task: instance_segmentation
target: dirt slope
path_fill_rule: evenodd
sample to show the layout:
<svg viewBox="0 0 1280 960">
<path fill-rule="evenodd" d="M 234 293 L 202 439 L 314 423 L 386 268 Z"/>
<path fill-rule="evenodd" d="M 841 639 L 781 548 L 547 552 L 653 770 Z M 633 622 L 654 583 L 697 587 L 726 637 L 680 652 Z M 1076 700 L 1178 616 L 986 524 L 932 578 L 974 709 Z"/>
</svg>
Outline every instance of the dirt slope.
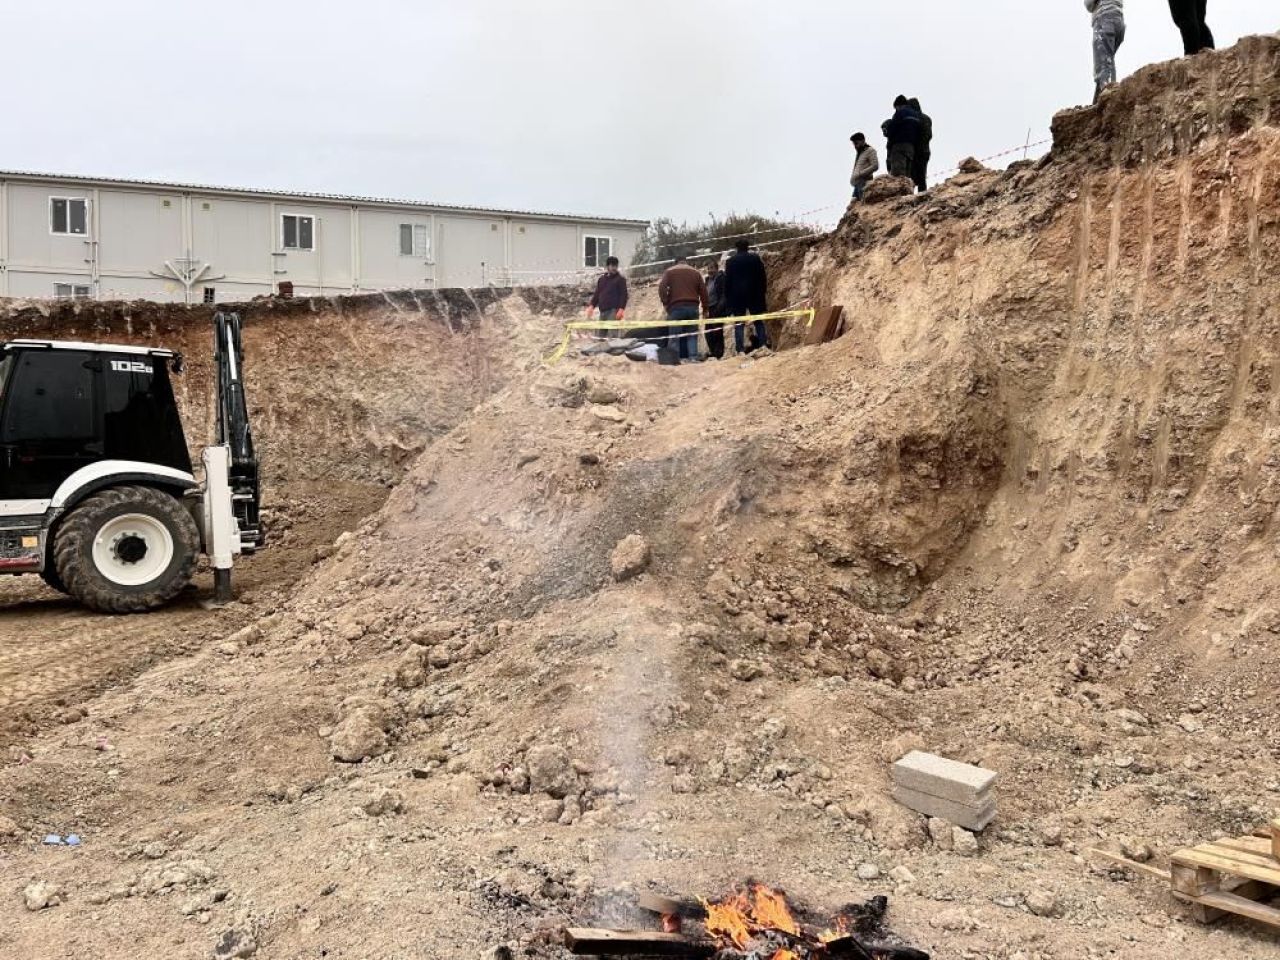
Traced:
<svg viewBox="0 0 1280 960">
<path fill-rule="evenodd" d="M 1091 108 L 1058 117 L 1054 152 L 1038 165 L 958 177 L 929 196 L 851 210 L 835 234 L 789 257 L 775 297 L 845 303 L 856 323 L 841 341 L 755 360 L 676 368 L 582 359 L 517 378 L 424 452 L 383 507 L 267 617 L 90 703 L 87 717 L 24 742 L 33 760 L 0 772 L 0 797 L 20 839 L 1 848 L 0 886 L 16 907 L 32 879 L 60 885 L 67 901 L 0 929 L 0 950 L 23 956 L 248 955 L 267 957 L 461 958 L 509 940 L 522 956 L 563 957 L 544 932 L 566 921 L 623 920 L 627 891 L 643 885 L 711 894 L 748 875 L 769 879 L 819 907 L 887 891 L 897 931 L 942 958 L 1273 957 L 1276 935 L 1241 921 L 1201 928 L 1156 884 L 1096 867 L 1083 854 L 1096 845 L 1160 859 L 1180 845 L 1252 828 L 1280 807 L 1275 506 L 1280 204 L 1280 39 L 1252 39 L 1230 50 L 1143 71 Z M 1000 816 L 977 843 L 927 826 L 888 798 L 888 762 L 915 745 L 999 770 Z M 88 838 L 78 851 L 39 848 L 30 839 L 54 828 Z"/>
</svg>

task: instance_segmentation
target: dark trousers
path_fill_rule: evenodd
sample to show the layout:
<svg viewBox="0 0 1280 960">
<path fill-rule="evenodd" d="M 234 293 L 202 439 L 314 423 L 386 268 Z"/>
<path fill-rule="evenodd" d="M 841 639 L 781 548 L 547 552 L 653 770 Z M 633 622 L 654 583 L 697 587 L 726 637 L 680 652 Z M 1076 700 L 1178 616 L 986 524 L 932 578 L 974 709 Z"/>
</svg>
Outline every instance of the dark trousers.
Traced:
<svg viewBox="0 0 1280 960">
<path fill-rule="evenodd" d="M 915 148 L 913 143 L 896 143 L 888 148 L 887 165 L 887 171 L 891 176 L 902 177 L 911 177 L 915 156 Z"/>
<path fill-rule="evenodd" d="M 708 354 L 715 359 L 723 359 L 725 352 L 725 343 L 724 326 L 722 322 L 713 322 L 709 321 L 704 326 L 704 336 L 707 346 Z"/>
<path fill-rule="evenodd" d="M 760 320 L 755 320 L 753 325 L 754 343 L 752 350 L 769 346 L 767 329 L 764 322 Z M 735 348 L 739 354 L 748 353 L 745 338 L 745 322 L 736 322 L 734 326 L 734 334 Z M 748 317 L 752 315 L 745 310 L 740 313 L 734 313 L 733 316 Z"/>
<path fill-rule="evenodd" d="M 1172 16 L 1182 35 L 1185 55 L 1193 55 L 1203 50 L 1215 48 L 1214 38 L 1206 22 L 1207 0 L 1168 0 Z"/>
<path fill-rule="evenodd" d="M 911 176 L 917 188 L 921 191 L 928 191 L 927 174 L 931 153 L 916 147 L 913 159 Z"/>
<path fill-rule="evenodd" d="M 618 338 L 625 335 L 625 331 L 609 328 L 603 328 L 597 331 L 599 337 L 603 339 Z M 617 310 L 602 310 L 599 315 L 600 321 L 610 323 L 616 321 Z"/>
</svg>

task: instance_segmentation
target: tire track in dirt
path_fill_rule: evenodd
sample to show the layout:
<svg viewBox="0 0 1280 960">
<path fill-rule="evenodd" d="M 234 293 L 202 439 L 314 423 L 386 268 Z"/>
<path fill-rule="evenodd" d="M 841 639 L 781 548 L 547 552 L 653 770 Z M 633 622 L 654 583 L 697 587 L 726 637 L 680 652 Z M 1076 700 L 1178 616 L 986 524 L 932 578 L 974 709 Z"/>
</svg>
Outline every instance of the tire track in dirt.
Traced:
<svg viewBox="0 0 1280 960">
<path fill-rule="evenodd" d="M 285 589 L 308 573 L 317 547 L 331 542 L 381 505 L 388 493 L 383 486 L 353 483 L 315 485 L 301 482 L 279 491 L 276 499 L 289 503 L 297 522 L 284 521 L 276 543 L 268 550 L 240 562 L 234 578 L 241 601 L 221 609 L 205 609 L 200 602 L 213 594 L 211 575 L 198 575 L 194 587 L 169 606 L 149 614 L 108 616 L 91 612 L 32 577 L 0 577 L 0 749 L 32 734 L 58 711 L 81 703 L 108 688 L 131 680 L 153 665 L 195 651 L 270 613 Z"/>
</svg>

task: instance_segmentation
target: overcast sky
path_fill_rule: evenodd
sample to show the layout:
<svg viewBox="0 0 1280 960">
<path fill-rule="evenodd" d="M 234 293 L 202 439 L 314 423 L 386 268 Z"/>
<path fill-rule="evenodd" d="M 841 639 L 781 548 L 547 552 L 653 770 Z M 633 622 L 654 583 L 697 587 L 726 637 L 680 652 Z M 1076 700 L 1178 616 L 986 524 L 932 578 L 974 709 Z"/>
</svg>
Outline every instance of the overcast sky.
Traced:
<svg viewBox="0 0 1280 960">
<path fill-rule="evenodd" d="M 935 121 L 934 169 L 946 169 L 970 154 L 982 157 L 1047 135 L 1052 113 L 1092 96 L 1090 21 L 1081 0 L 883 0 L 649 0 L 621 3 L 580 0 L 224 0 L 202 4 L 134 0 L 0 0 L 0 38 L 10 93 L 0 125 L 0 168 L 422 199 L 436 202 L 693 220 L 733 211 L 793 214 L 829 206 L 816 217 L 829 221 L 842 210 L 848 193 L 849 133 L 862 128 L 881 146 L 879 128 L 897 92 L 918 96 Z M 1121 75 L 1182 52 L 1165 0 L 1127 0 L 1128 37 L 1118 59 Z M 1280 5 L 1273 0 L 1209 0 L 1209 22 L 1222 47 L 1247 34 L 1280 30 Z"/>
</svg>

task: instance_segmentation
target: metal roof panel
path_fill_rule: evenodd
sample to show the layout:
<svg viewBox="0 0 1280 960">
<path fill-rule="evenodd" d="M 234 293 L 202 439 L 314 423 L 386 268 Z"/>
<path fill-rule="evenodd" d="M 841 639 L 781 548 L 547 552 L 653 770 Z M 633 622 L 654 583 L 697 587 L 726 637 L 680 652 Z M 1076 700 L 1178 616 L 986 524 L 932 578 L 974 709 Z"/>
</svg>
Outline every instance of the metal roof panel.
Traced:
<svg viewBox="0 0 1280 960">
<path fill-rule="evenodd" d="M 426 207 L 436 211 L 490 215 L 533 217 L 544 219 L 569 220 L 623 224 L 648 227 L 650 221 L 630 218 L 496 208 L 432 203 L 428 201 L 346 195 L 312 192 L 271 190 L 262 188 L 244 188 L 150 180 L 81 176 L 30 171 L 0 171 L 0 179 L 19 179 L 65 183 L 117 185 L 215 194 L 314 200 L 318 201 L 408 207 Z"/>
</svg>

